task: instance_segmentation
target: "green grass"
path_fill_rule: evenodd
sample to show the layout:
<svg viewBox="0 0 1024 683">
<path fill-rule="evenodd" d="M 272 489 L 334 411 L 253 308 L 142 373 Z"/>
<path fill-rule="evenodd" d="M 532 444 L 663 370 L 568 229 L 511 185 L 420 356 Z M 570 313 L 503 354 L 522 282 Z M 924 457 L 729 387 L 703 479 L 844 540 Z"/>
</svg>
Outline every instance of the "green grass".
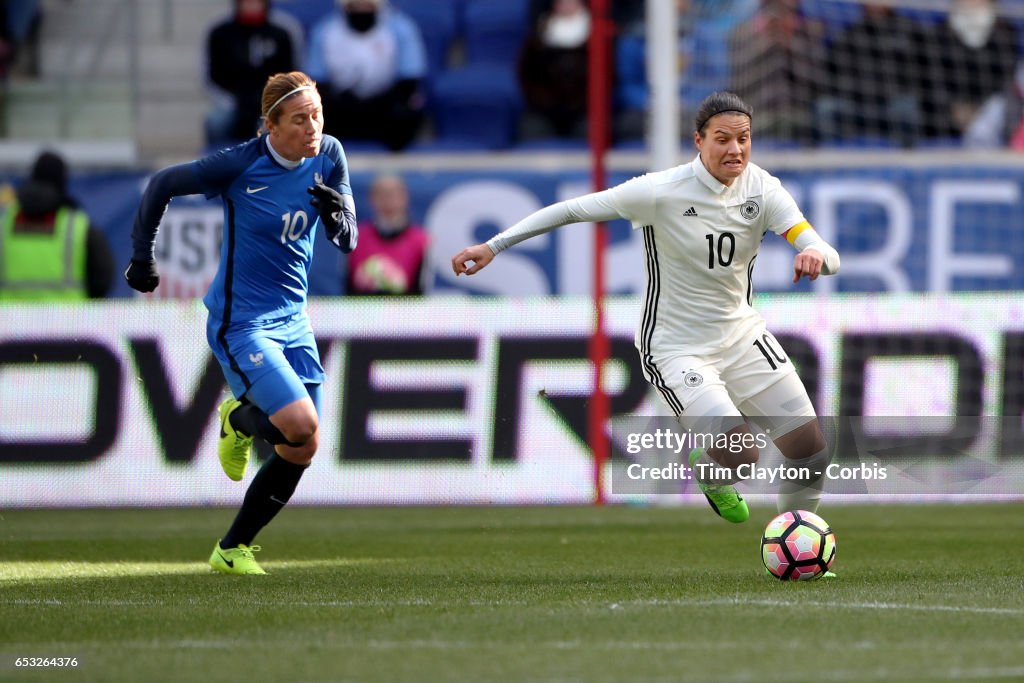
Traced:
<svg viewBox="0 0 1024 683">
<path fill-rule="evenodd" d="M 763 576 L 757 546 L 761 528 L 773 513 L 758 507 L 746 525 L 726 525 L 705 508 L 428 508 L 288 509 L 259 538 L 267 577 L 231 577 L 211 574 L 204 563 L 218 534 L 231 520 L 232 510 L 9 511 L 0 515 L 0 681 L 304 681 L 688 681 L 1024 681 L 1024 516 L 1019 505 L 978 506 L 834 507 L 821 511 L 837 532 L 839 579 L 789 585 Z M 14 656 L 76 656 L 76 669 L 17 669 Z"/>
</svg>

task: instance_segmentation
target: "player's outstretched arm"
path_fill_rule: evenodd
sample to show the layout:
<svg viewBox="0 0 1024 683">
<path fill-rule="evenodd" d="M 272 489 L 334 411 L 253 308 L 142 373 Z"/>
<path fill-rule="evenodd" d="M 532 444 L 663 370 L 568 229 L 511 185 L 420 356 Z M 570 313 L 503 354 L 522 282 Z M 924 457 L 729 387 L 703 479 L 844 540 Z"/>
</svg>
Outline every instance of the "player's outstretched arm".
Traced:
<svg viewBox="0 0 1024 683">
<path fill-rule="evenodd" d="M 141 292 L 153 292 L 159 284 L 159 277 L 156 267 L 154 251 L 156 236 L 160 221 L 171 199 L 175 196 L 202 193 L 202 188 L 189 163 L 166 168 L 155 174 L 147 186 L 137 211 L 132 230 L 133 251 L 131 260 L 124 273 L 125 279 L 132 288 Z"/>
<path fill-rule="evenodd" d="M 472 275 L 484 268 L 502 251 L 518 243 L 537 235 L 543 234 L 567 224 L 586 221 L 598 222 L 615 219 L 622 216 L 613 199 L 614 190 L 585 195 L 575 199 L 556 203 L 534 212 L 484 244 L 478 244 L 465 249 L 453 257 L 452 266 L 456 275 Z"/>
<path fill-rule="evenodd" d="M 495 254 L 487 244 L 477 244 L 462 250 L 452 258 L 452 266 L 453 270 L 457 276 L 463 274 L 468 275 L 472 275 L 478 272 L 489 264 L 494 259 Z"/>
</svg>

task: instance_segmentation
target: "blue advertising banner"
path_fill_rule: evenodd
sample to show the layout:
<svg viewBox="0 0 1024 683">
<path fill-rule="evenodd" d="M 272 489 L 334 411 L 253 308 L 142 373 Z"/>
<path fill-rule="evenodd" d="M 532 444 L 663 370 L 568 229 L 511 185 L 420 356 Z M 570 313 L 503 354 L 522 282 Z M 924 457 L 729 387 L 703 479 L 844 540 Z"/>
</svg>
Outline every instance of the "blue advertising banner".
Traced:
<svg viewBox="0 0 1024 683">
<path fill-rule="evenodd" d="M 837 247 L 842 257 L 842 274 L 810 283 L 790 284 L 792 252 L 786 241 L 767 235 L 754 273 L 758 291 L 903 292 L 1024 289 L 1024 206 L 1021 195 L 1024 169 L 940 166 L 929 167 L 814 168 L 777 173 L 817 230 Z M 586 294 L 590 292 L 593 233 L 587 225 L 568 226 L 517 246 L 495 261 L 485 277 L 455 279 L 449 268 L 450 257 L 464 246 L 484 240 L 542 206 L 590 191 L 585 172 L 509 171 L 404 172 L 410 192 L 413 217 L 431 233 L 431 280 L 433 292 L 524 296 Z M 175 199 L 163 220 L 157 250 L 163 283 L 158 294 L 169 298 L 201 295 L 217 268 L 222 218 L 221 203 L 192 197 Z M 131 223 L 148 176 L 139 171 L 74 176 L 70 189 L 109 237 L 119 264 L 129 260 Z M 608 292 L 632 295 L 643 290 L 642 242 L 623 220 L 611 223 L 607 256 Z M 318 248 L 311 274 L 312 295 L 343 295 L 344 257 L 324 241 Z M 368 189 L 373 177 L 356 169 L 352 179 L 359 215 L 369 217 Z M 119 280 L 112 294 L 126 297 L 133 293 Z M 608 182 L 619 183 L 633 174 L 613 174 Z"/>
</svg>

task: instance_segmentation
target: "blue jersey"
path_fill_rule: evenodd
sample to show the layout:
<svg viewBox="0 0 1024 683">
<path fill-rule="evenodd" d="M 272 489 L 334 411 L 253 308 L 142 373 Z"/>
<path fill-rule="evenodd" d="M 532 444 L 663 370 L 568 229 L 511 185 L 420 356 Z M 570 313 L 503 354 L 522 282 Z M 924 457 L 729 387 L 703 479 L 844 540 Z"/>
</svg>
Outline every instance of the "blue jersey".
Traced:
<svg viewBox="0 0 1024 683">
<path fill-rule="evenodd" d="M 346 159 L 340 141 L 324 134 L 319 155 L 304 159 L 298 167 L 289 170 L 276 162 L 269 150 L 264 136 L 192 162 L 192 168 L 204 194 L 209 198 L 220 195 L 224 205 L 224 226 L 220 262 L 217 274 L 204 298 L 204 303 L 212 315 L 219 319 L 234 322 L 281 318 L 302 311 L 305 307 L 314 240 L 320 220 L 316 209 L 311 206 L 307 189 L 320 181 L 343 194 L 351 195 Z"/>
</svg>

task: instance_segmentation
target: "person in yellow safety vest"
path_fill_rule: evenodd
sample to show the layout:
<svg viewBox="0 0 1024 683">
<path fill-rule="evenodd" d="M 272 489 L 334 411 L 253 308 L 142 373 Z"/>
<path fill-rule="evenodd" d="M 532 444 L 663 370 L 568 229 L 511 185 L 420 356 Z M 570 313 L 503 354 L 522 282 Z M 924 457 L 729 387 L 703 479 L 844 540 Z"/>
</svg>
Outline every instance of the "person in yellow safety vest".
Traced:
<svg viewBox="0 0 1024 683">
<path fill-rule="evenodd" d="M 29 180 L 16 190 L 16 201 L 7 207 L 0 222 L 0 302 L 31 301 L 69 301 L 103 297 L 109 291 L 113 273 L 113 258 L 104 234 L 91 226 L 88 216 L 67 193 L 67 165 L 61 157 L 51 152 L 44 152 L 35 160 Z"/>
</svg>

